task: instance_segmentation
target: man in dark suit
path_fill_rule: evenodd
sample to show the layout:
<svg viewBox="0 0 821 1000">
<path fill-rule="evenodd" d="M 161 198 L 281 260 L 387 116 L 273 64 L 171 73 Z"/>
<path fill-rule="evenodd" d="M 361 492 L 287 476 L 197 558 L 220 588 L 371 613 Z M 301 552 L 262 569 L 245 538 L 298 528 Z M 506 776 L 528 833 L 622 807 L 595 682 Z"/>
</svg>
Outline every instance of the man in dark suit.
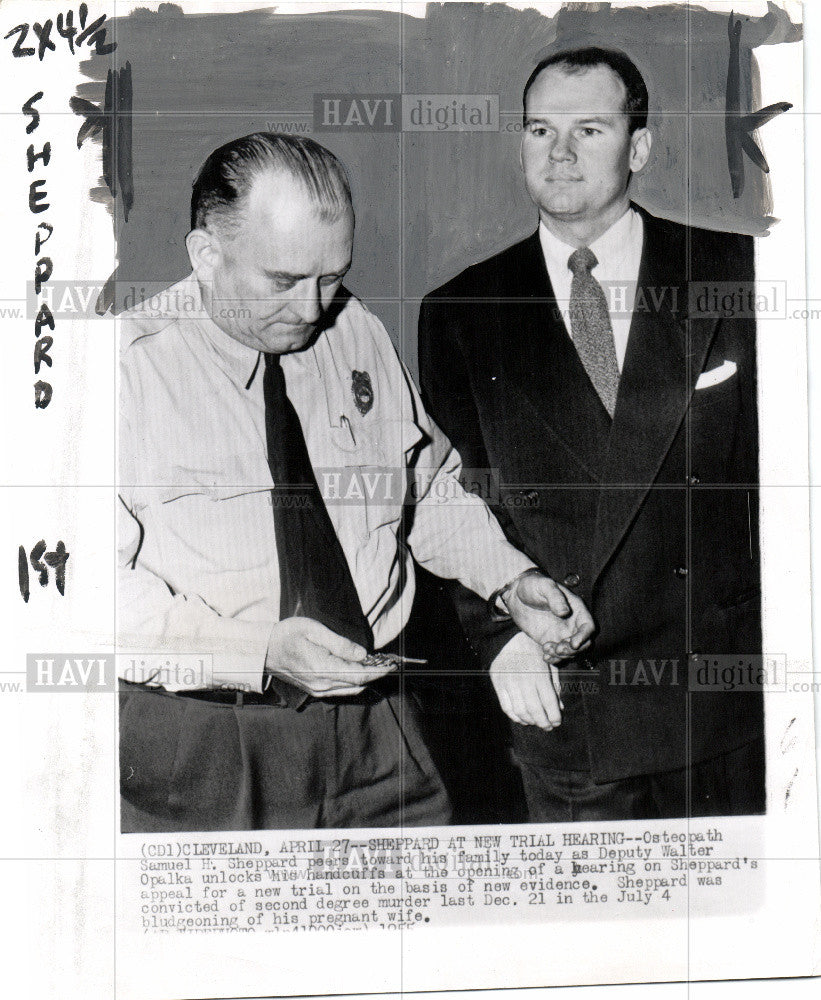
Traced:
<svg viewBox="0 0 821 1000">
<path fill-rule="evenodd" d="M 550 671 L 518 673 L 507 649 L 516 630 L 463 590 L 455 596 L 465 631 L 491 675 L 501 706 L 514 723 L 514 749 L 534 822 L 759 813 L 765 811 L 762 691 L 749 689 L 761 655 L 755 321 L 749 312 L 719 315 L 704 310 L 715 291 L 752 289 L 753 249 L 750 237 L 691 228 L 655 217 L 629 200 L 629 180 L 649 159 L 648 95 L 640 73 L 624 53 L 592 48 L 555 54 L 538 65 L 525 86 L 521 161 L 528 192 L 540 211 L 538 232 L 460 275 L 425 299 L 420 320 L 420 370 L 427 404 L 470 468 L 492 469 L 502 487 L 496 512 L 510 539 L 553 577 L 584 598 L 599 629 L 590 654 L 561 668 L 562 724 L 545 726 L 537 707 L 553 694 Z M 738 682 L 712 688 L 708 681 L 730 665 Z"/>
</svg>

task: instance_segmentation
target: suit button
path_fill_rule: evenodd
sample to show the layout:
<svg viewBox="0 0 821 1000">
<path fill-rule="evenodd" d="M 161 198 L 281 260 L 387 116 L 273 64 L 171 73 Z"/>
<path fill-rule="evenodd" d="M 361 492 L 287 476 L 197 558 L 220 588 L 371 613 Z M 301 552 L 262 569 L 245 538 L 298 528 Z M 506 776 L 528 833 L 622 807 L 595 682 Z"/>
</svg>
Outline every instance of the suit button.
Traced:
<svg viewBox="0 0 821 1000">
<path fill-rule="evenodd" d="M 580 576 L 576 573 L 573 572 L 566 575 L 562 582 L 565 587 L 572 588 L 579 586 L 580 582 Z"/>
<path fill-rule="evenodd" d="M 688 477 L 689 485 L 694 486 L 698 485 L 700 482 L 699 476 L 692 475 Z"/>
<path fill-rule="evenodd" d="M 688 573 L 688 568 L 685 566 L 679 566 L 674 569 L 675 575 L 681 578 L 687 577 Z"/>
</svg>

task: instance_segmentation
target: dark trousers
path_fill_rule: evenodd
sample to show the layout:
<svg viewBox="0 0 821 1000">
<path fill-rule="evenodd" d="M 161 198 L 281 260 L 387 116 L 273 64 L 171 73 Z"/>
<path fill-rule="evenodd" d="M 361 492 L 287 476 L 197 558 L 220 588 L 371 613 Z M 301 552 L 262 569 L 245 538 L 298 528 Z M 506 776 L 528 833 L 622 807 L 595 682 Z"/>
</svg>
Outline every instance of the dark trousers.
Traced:
<svg viewBox="0 0 821 1000">
<path fill-rule="evenodd" d="M 397 687 L 380 694 L 368 691 L 352 699 L 308 700 L 298 709 L 250 695 L 242 699 L 209 692 L 175 694 L 121 681 L 120 708 L 121 832 L 156 832 L 443 825 L 450 821 L 450 804 L 439 775 L 420 736 L 412 702 Z"/>
<path fill-rule="evenodd" d="M 565 770 L 539 766 L 532 761 L 519 761 L 531 822 L 571 822 L 763 814 L 765 810 L 765 752 L 763 739 L 758 739 L 738 749 L 680 770 L 638 776 L 601 784 L 592 781 L 589 772 Z"/>
</svg>

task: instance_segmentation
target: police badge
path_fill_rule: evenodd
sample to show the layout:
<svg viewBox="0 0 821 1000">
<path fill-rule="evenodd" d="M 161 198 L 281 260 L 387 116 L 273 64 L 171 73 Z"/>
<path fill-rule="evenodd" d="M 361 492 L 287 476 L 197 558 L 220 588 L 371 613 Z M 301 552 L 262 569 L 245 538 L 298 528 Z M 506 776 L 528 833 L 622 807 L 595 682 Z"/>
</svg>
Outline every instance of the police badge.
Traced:
<svg viewBox="0 0 821 1000">
<path fill-rule="evenodd" d="M 373 405 L 374 397 L 371 379 L 369 373 L 352 370 L 352 392 L 356 407 L 363 416 L 369 412 Z"/>
</svg>

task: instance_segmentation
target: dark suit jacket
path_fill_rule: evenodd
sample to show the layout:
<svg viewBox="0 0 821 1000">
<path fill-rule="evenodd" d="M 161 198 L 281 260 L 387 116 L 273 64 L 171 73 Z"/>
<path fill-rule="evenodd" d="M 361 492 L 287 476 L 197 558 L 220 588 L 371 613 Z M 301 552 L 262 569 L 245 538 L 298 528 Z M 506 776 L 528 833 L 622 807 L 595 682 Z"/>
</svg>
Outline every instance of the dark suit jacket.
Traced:
<svg viewBox="0 0 821 1000">
<path fill-rule="evenodd" d="M 600 629 L 591 653 L 565 670 L 563 725 L 552 733 L 514 725 L 514 740 L 519 758 L 590 772 L 599 782 L 679 768 L 744 745 L 763 731 L 761 692 L 688 691 L 692 655 L 750 657 L 761 653 L 760 576 L 758 534 L 758 448 L 754 319 L 749 315 L 704 316 L 706 294 L 751 287 L 754 276 L 751 237 L 688 228 L 642 212 L 645 229 L 639 283 L 615 414 L 612 422 L 586 375 L 557 309 L 537 234 L 464 272 L 425 299 L 420 318 L 420 375 L 427 406 L 461 453 L 467 469 L 492 469 L 502 490 L 493 507 L 509 538 L 554 578 L 573 588 L 589 606 Z M 461 587 L 455 597 L 466 633 L 487 667 L 515 629 L 491 621 L 483 604 Z M 730 377 L 696 390 L 697 378 L 728 361 L 736 366 Z"/>
</svg>

